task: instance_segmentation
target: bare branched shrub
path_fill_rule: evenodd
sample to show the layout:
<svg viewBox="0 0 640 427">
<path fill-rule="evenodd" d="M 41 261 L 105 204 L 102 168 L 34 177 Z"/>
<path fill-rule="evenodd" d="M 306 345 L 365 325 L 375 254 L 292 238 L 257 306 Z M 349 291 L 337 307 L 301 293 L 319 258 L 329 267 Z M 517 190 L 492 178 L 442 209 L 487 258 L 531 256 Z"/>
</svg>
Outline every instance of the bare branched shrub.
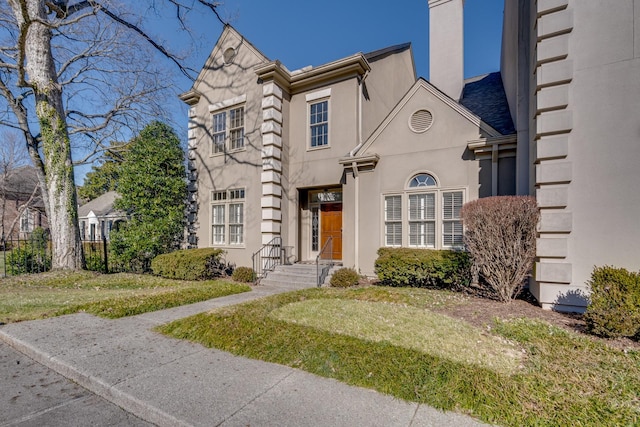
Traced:
<svg viewBox="0 0 640 427">
<path fill-rule="evenodd" d="M 535 198 L 528 196 L 501 196 L 479 199 L 463 205 L 462 214 L 465 231 L 465 243 L 471 255 L 474 266 L 497 299 L 508 302 L 515 298 L 522 289 L 525 279 L 529 274 L 535 257 L 536 227 L 539 217 L 539 211 Z"/>
</svg>

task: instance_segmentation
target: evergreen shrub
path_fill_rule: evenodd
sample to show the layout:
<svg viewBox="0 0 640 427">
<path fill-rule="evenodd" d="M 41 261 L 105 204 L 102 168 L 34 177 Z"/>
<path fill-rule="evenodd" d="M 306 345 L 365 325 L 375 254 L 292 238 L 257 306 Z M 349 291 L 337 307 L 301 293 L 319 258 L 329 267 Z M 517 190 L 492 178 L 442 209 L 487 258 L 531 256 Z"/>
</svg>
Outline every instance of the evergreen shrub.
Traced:
<svg viewBox="0 0 640 427">
<path fill-rule="evenodd" d="M 617 268 L 608 266 L 594 268 L 590 279 L 587 283 L 591 291 L 590 300 L 584 318 L 589 332 L 596 335 L 607 337 L 626 337 L 640 339 L 640 272 L 630 272 L 623 268 Z"/>
<path fill-rule="evenodd" d="M 31 234 L 26 244 L 13 249 L 7 256 L 7 273 L 14 275 L 29 273 L 40 273 L 50 270 L 52 261 L 50 252 L 48 247 L 49 241 L 46 231 L 38 226 Z"/>
<path fill-rule="evenodd" d="M 225 263 L 222 257 L 225 252 L 223 250 L 214 248 L 201 248 L 193 249 L 181 250 L 159 255 L 154 258 L 151 263 L 151 268 L 154 274 L 165 278 L 183 280 L 207 280 L 231 274 L 232 268 Z"/>
<path fill-rule="evenodd" d="M 469 285 L 471 277 L 471 264 L 469 256 L 466 252 L 458 251 L 403 248 L 379 248 L 378 257 L 375 263 L 375 271 L 382 285 L 391 286 L 405 286 L 435 288 L 455 290 L 462 290 Z"/>
</svg>

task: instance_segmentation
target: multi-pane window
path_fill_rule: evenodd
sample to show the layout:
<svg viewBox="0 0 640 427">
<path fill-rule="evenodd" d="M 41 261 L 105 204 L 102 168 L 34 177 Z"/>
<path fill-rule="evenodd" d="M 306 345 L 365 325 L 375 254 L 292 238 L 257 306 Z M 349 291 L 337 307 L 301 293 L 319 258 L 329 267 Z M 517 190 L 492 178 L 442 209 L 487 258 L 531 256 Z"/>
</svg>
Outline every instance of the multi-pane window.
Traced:
<svg viewBox="0 0 640 427">
<path fill-rule="evenodd" d="M 437 184 L 436 180 L 431 175 L 427 174 L 419 174 L 412 178 L 409 184 L 409 188 L 436 186 Z"/>
<path fill-rule="evenodd" d="M 328 146 L 328 99 L 320 102 L 314 103 L 309 105 L 310 121 L 310 148 Z"/>
<path fill-rule="evenodd" d="M 213 119 L 212 140 L 213 144 L 212 151 L 214 153 L 220 153 L 224 152 L 225 147 L 226 133 L 226 112 L 221 112 L 213 115 Z"/>
<path fill-rule="evenodd" d="M 406 246 L 422 248 L 437 248 L 461 246 L 463 242 L 463 229 L 460 213 L 464 200 L 464 194 L 463 190 L 451 191 L 443 191 L 439 189 L 437 181 L 430 174 L 418 174 L 409 181 L 408 189 L 401 194 L 384 196 L 384 246 Z"/>
<path fill-rule="evenodd" d="M 212 154 L 225 152 L 227 150 L 232 151 L 244 148 L 244 124 L 245 120 L 244 107 L 240 106 L 213 114 L 212 119 Z"/>
<path fill-rule="evenodd" d="M 435 227 L 436 223 L 435 206 L 435 193 L 428 193 L 424 194 L 409 194 L 409 246 L 420 247 L 427 247 L 431 248 L 435 247 Z"/>
<path fill-rule="evenodd" d="M 394 195 L 392 196 L 386 196 L 384 209 L 385 219 L 385 246 L 402 246 L 402 196 L 398 195 Z"/>
<path fill-rule="evenodd" d="M 232 189 L 223 191 L 215 191 L 211 193 L 211 201 L 212 205 L 211 212 L 212 236 L 212 244 L 217 245 L 242 245 L 244 242 L 244 207 L 245 189 Z"/>
<path fill-rule="evenodd" d="M 33 231 L 35 226 L 33 212 L 29 208 L 25 208 L 22 212 L 20 216 L 20 232 L 29 233 Z"/>
<path fill-rule="evenodd" d="M 458 246 L 463 244 L 463 228 L 460 213 L 463 202 L 463 195 L 461 191 L 443 193 L 443 246 Z"/>
<path fill-rule="evenodd" d="M 230 122 L 230 150 L 234 150 L 239 149 L 244 147 L 244 107 L 241 107 L 230 110 L 229 114 Z"/>
</svg>

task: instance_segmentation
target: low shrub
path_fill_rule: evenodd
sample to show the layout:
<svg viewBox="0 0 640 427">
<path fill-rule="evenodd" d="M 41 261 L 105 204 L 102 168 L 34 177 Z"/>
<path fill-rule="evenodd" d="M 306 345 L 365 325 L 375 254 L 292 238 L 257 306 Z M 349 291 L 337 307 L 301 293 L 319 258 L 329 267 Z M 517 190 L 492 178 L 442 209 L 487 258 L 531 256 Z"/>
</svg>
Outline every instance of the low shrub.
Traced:
<svg viewBox="0 0 640 427">
<path fill-rule="evenodd" d="M 220 249 L 212 248 L 193 249 L 181 250 L 156 256 L 151 263 L 151 268 L 154 274 L 163 277 L 171 279 L 188 280 L 206 280 L 230 275 L 233 270 L 232 266 L 226 263 L 222 258 L 224 251 Z"/>
<path fill-rule="evenodd" d="M 465 229 L 464 241 L 473 261 L 473 267 L 483 278 L 491 295 L 500 301 L 509 302 L 520 293 L 531 270 L 536 253 L 536 228 L 539 218 L 539 211 L 535 198 L 528 196 L 500 196 L 480 199 L 467 203 L 462 208 L 461 215 Z"/>
<path fill-rule="evenodd" d="M 358 284 L 360 279 L 360 275 L 352 268 L 341 268 L 334 272 L 330 279 L 330 285 L 333 287 L 349 287 L 354 286 Z"/>
<path fill-rule="evenodd" d="M 103 248 L 104 250 L 103 241 L 96 241 L 92 242 L 82 242 L 85 260 L 85 268 L 90 271 L 105 272 L 104 253 Z"/>
<path fill-rule="evenodd" d="M 232 274 L 232 279 L 238 282 L 247 283 L 254 283 L 257 277 L 256 272 L 252 269 L 254 268 L 241 266 L 235 269 Z"/>
<path fill-rule="evenodd" d="M 51 264 L 52 260 L 48 246 L 48 239 L 46 231 L 41 228 L 35 228 L 25 245 L 14 248 L 7 256 L 7 272 L 13 275 L 29 273 L 39 273 L 47 271 L 51 269 Z"/>
<path fill-rule="evenodd" d="M 469 256 L 466 252 L 457 251 L 403 248 L 379 248 L 378 257 L 375 263 L 375 271 L 382 284 L 388 286 L 403 286 L 422 287 L 461 290 L 469 285 L 471 277 L 471 264 Z"/>
<path fill-rule="evenodd" d="M 589 332 L 603 337 L 627 337 L 640 339 L 640 272 L 630 272 L 623 268 L 616 268 L 608 266 L 594 268 L 590 279 L 587 283 L 591 291 L 590 300 L 584 318 Z"/>
</svg>

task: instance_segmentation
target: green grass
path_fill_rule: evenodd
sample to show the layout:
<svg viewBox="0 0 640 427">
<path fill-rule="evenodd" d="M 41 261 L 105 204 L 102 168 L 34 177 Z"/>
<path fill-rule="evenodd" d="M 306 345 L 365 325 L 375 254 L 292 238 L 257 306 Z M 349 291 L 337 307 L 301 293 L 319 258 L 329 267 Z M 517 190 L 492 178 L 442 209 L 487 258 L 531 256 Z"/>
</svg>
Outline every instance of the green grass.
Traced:
<svg viewBox="0 0 640 427">
<path fill-rule="evenodd" d="M 5 323 L 42 318 L 84 311 L 105 317 L 113 318 L 143 313 L 182 305 L 242 292 L 249 291 L 250 286 L 221 281 L 207 281 L 199 282 L 171 280 L 147 275 L 124 274 L 103 275 L 95 272 L 81 271 L 79 272 L 52 272 L 33 275 L 22 275 L 0 280 L 0 321 Z"/>
<path fill-rule="evenodd" d="M 407 400 L 426 403 L 442 409 L 463 411 L 493 424 L 512 426 L 631 426 L 640 424 L 640 353 L 631 351 L 623 352 L 541 322 L 525 319 L 497 323 L 492 329 L 481 331 L 455 320 L 435 315 L 430 309 L 470 303 L 462 296 L 446 292 L 420 289 L 370 287 L 355 289 L 314 289 L 279 295 L 182 319 L 159 328 L 161 332 L 246 356 L 291 366 L 348 383 L 373 389 Z M 495 369 L 500 357 L 485 347 L 472 345 L 477 336 L 485 336 L 488 342 L 498 342 L 507 354 L 515 349 L 524 354 L 517 368 Z M 410 336 L 394 336 L 391 328 L 378 328 L 385 323 L 394 323 L 399 328 L 409 328 L 419 344 L 405 342 Z M 468 360 L 455 355 L 456 344 L 461 348 L 469 344 L 479 352 L 478 360 Z M 425 328 L 453 330 L 457 333 L 434 333 Z M 410 326 L 412 317 L 417 325 Z M 326 316 L 341 316 L 332 320 Z"/>
<path fill-rule="evenodd" d="M 0 277 L 3 277 L 5 273 L 5 267 L 6 269 L 5 262 L 5 257 L 7 257 L 8 256 L 10 252 L 8 251 L 0 251 Z M 9 273 L 10 272 L 6 272 L 8 276 Z"/>
<path fill-rule="evenodd" d="M 375 342 L 387 342 L 393 345 L 436 355 L 456 362 L 471 363 L 508 374 L 517 371 L 522 362 L 523 356 L 522 349 L 507 341 L 493 335 L 489 335 L 465 322 L 416 307 L 377 302 L 335 299 L 312 299 L 286 305 L 273 311 L 270 315 L 276 319 Z"/>
</svg>

